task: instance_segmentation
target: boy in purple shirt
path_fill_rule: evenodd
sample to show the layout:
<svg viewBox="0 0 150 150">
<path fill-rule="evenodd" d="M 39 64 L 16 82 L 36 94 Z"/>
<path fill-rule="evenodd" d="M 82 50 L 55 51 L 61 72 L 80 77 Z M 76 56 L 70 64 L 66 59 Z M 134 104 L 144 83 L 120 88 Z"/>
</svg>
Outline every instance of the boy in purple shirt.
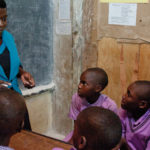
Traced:
<svg viewBox="0 0 150 150">
<path fill-rule="evenodd" d="M 73 139 L 73 143 L 74 147 L 78 150 L 110 150 L 116 146 L 119 142 L 121 138 L 121 133 L 122 129 L 121 122 L 118 116 L 113 112 L 107 109 L 102 108 L 98 107 L 94 106 L 96 107 L 90 107 L 85 109 L 80 113 L 79 114 L 75 123 L 74 128 Z"/>
<path fill-rule="evenodd" d="M 69 150 L 111 150 L 120 142 L 122 130 L 121 122 L 118 116 L 113 112 L 107 109 L 105 109 L 101 107 L 94 106 L 85 109 L 81 112 L 79 114 L 77 118 L 74 126 L 73 137 L 72 136 L 73 142 L 73 147 Z M 60 147 L 56 147 L 51 150 L 65 150 Z"/>
<path fill-rule="evenodd" d="M 107 86 L 108 82 L 108 77 L 106 73 L 103 69 L 99 68 L 89 68 L 81 74 L 79 86 L 78 84 L 78 92 L 73 95 L 71 104 L 70 108 L 69 117 L 73 120 L 75 121 L 76 120 L 79 113 L 86 108 L 93 106 L 96 106 L 105 108 L 114 111 L 116 114 L 117 112 L 117 107 L 114 101 L 112 100 L 107 96 L 103 94 L 101 94 L 101 91 Z M 64 140 L 65 142 L 69 141 L 72 135 L 72 133 L 70 133 Z"/>
<path fill-rule="evenodd" d="M 150 81 L 137 81 L 133 83 L 127 88 L 127 93 L 123 96 L 121 104 L 121 107 L 124 108 L 120 110 L 119 114 L 122 122 L 123 130 L 123 136 L 125 139 L 127 144 L 130 148 L 132 150 L 150 150 Z"/>
</svg>

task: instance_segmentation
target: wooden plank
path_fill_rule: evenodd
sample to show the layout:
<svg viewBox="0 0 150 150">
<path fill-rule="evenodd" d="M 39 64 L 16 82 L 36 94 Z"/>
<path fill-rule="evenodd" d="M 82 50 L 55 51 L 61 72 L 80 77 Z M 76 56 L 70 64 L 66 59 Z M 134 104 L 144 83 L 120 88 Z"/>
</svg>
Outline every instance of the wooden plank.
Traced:
<svg viewBox="0 0 150 150">
<path fill-rule="evenodd" d="M 150 44 L 142 44 L 140 47 L 140 57 L 139 72 L 139 79 L 142 80 L 150 80 L 150 64 L 149 66 L 150 60 Z"/>
<path fill-rule="evenodd" d="M 10 147 L 14 148 L 16 150 L 50 150 L 55 147 L 59 147 L 64 149 L 66 150 L 70 150 L 71 147 L 73 147 L 69 144 L 67 144 L 59 140 L 54 139 L 49 137 L 43 136 L 32 132 L 24 131 L 20 131 L 22 132 L 18 133 L 12 137 L 10 143 Z"/>
<path fill-rule="evenodd" d="M 95 67 L 97 64 L 97 9 L 99 8 L 97 8 L 99 1 L 95 0 L 87 0 L 83 2 L 83 19 L 82 30 L 83 28 L 82 34 L 84 38 L 84 46 L 82 52 L 82 71 L 83 71 L 90 67 Z M 80 45 L 81 47 L 81 44 Z"/>
<path fill-rule="evenodd" d="M 124 56 L 125 65 L 126 79 L 127 79 L 126 82 L 127 80 L 126 88 L 134 81 L 138 79 L 139 67 L 139 57 L 140 53 L 139 46 L 138 44 L 123 44 Z"/>
<path fill-rule="evenodd" d="M 107 72 L 109 79 L 109 83 L 108 85 L 103 92 L 103 93 L 107 95 L 113 99 L 114 99 L 117 104 L 120 105 L 121 93 L 120 76 L 120 47 L 117 43 L 116 40 L 109 38 L 103 38 L 102 40 L 98 42 L 98 62 L 97 66 L 102 68 Z"/>
<path fill-rule="evenodd" d="M 126 91 L 128 85 L 133 82 L 133 81 L 138 79 L 139 65 L 139 54 L 140 56 L 139 45 L 137 44 L 118 44 L 116 40 L 111 38 L 103 38 L 100 42 L 99 40 L 98 51 L 98 66 L 104 69 L 107 73 L 109 78 L 109 82 L 108 86 L 104 91 L 105 95 L 106 94 L 116 101 L 119 107 L 121 102 L 122 96 Z"/>
</svg>

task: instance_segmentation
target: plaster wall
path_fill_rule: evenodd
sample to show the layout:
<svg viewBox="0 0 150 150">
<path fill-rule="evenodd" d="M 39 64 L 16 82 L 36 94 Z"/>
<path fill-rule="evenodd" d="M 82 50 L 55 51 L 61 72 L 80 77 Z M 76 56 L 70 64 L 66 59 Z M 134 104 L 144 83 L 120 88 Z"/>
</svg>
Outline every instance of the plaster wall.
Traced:
<svg viewBox="0 0 150 150">
<path fill-rule="evenodd" d="M 82 68 L 82 52 L 84 45 L 84 40 L 82 34 L 82 14 L 83 0 L 77 1 L 79 0 L 71 0 L 71 11 L 72 31 L 72 35 L 60 35 L 56 34 L 56 23 L 58 19 L 59 0 L 53 0 L 54 20 L 53 29 L 54 27 L 53 34 L 53 45 L 54 69 L 53 82 L 55 86 L 54 90 L 46 91 L 45 92 L 26 97 L 26 102 L 29 112 L 32 127 L 33 131 L 43 134 L 61 139 L 63 139 L 66 134 L 70 132 L 73 128 L 73 123 L 68 117 L 69 107 L 71 102 L 72 94 L 77 91 L 77 86 L 80 76 Z"/>
<path fill-rule="evenodd" d="M 49 130 L 52 118 L 51 119 L 52 113 L 52 107 L 51 109 L 52 103 L 52 96 L 50 91 L 46 91 L 46 92 L 39 94 L 31 96 L 25 98 L 26 100 L 26 104 L 28 109 L 30 120 L 31 126 L 33 131 L 36 132 L 41 133 L 39 134 L 44 134 Z"/>
<path fill-rule="evenodd" d="M 53 117 L 52 118 L 52 130 L 58 133 L 65 135 L 69 132 L 70 132 L 69 129 L 71 129 L 72 125 L 72 121 L 68 118 L 69 106 L 71 101 L 72 93 L 72 78 L 73 74 L 72 67 L 72 34 L 70 35 L 62 35 L 56 34 L 56 23 L 59 18 L 58 16 L 59 10 L 59 0 L 55 0 L 53 1 L 54 5 L 54 30 L 53 35 L 54 39 L 53 43 L 54 47 L 53 46 L 54 60 L 54 76 L 55 90 L 53 93 L 52 113 Z M 71 11 L 72 13 L 72 9 L 71 7 Z"/>
<path fill-rule="evenodd" d="M 82 35 L 82 24 L 83 16 L 82 18 L 83 12 L 83 0 L 74 0 L 73 3 L 73 13 L 72 28 L 72 32 L 73 44 L 72 48 L 73 54 L 73 92 L 74 94 L 77 90 L 78 82 L 79 84 L 80 75 L 82 71 L 82 53 L 84 46 L 84 39 Z"/>
</svg>

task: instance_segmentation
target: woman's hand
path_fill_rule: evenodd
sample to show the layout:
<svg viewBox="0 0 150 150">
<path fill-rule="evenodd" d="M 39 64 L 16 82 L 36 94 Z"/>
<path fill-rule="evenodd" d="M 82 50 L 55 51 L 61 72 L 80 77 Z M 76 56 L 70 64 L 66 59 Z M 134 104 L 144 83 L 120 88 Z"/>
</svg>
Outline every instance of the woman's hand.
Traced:
<svg viewBox="0 0 150 150">
<path fill-rule="evenodd" d="M 21 79 L 23 83 L 26 88 L 33 88 L 35 86 L 35 82 L 31 74 L 30 73 L 25 71 L 20 67 L 19 71 Z"/>
<path fill-rule="evenodd" d="M 10 85 L 11 85 L 11 83 L 1 80 L 0 81 L 0 86 L 5 86 L 6 87 Z"/>
</svg>

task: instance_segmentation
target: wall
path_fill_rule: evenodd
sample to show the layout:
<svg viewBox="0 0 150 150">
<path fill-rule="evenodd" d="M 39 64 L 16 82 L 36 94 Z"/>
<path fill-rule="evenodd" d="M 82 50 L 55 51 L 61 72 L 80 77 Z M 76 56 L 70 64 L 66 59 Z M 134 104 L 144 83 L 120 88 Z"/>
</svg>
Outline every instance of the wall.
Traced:
<svg viewBox="0 0 150 150">
<path fill-rule="evenodd" d="M 96 29 L 97 21 L 97 4 L 98 2 L 94 0 L 95 1 L 87 0 L 81 0 L 79 1 L 73 1 L 73 11 L 74 9 L 73 16 L 73 92 L 76 92 L 80 77 L 81 73 L 87 68 L 89 67 L 93 67 L 97 66 L 97 53 L 98 55 L 97 46 L 97 36 L 96 38 L 97 32 L 97 27 Z"/>
<path fill-rule="evenodd" d="M 50 125 L 52 122 L 52 107 L 51 109 L 52 103 L 52 92 L 48 91 L 46 91 L 40 94 L 29 96 L 26 97 L 25 100 L 26 98 L 26 102 L 28 110 L 28 111 L 30 115 L 31 126 L 34 132 L 37 132 L 42 134 L 46 134 L 48 132 Z"/>
<path fill-rule="evenodd" d="M 52 113 L 53 114 L 52 125 L 53 130 L 61 134 L 67 134 L 72 125 L 72 123 L 70 119 L 68 117 L 69 107 L 71 99 L 72 93 L 72 74 L 73 76 L 72 67 L 72 34 L 70 35 L 60 35 L 56 34 L 56 22 L 58 19 L 58 4 L 59 0 L 55 0 L 53 1 L 54 5 L 54 33 L 53 31 L 54 39 L 54 45 L 53 49 L 54 55 L 54 79 L 53 79 L 56 86 L 55 90 L 53 94 Z"/>
<path fill-rule="evenodd" d="M 76 92 L 78 83 L 82 69 L 82 52 L 84 49 L 84 39 L 82 33 L 82 16 L 83 0 L 77 1 L 71 1 L 71 7 L 72 29 L 72 35 L 60 35 L 56 34 L 56 23 L 58 19 L 59 0 L 53 0 L 53 8 L 54 12 L 53 21 L 53 54 L 54 66 L 53 86 L 49 85 L 41 88 L 42 92 L 49 88 L 49 90 L 43 93 L 36 94 L 36 91 L 40 92 L 40 90 L 34 90 L 23 91 L 24 95 L 33 95 L 26 97 L 26 102 L 28 107 L 33 131 L 39 132 L 39 133 L 59 138 L 59 139 L 63 139 L 63 137 L 73 129 L 73 123 L 68 117 L 69 108 L 71 100 L 72 94 Z"/>
<path fill-rule="evenodd" d="M 109 77 L 109 84 L 103 92 L 108 95 L 115 100 L 119 107 L 120 105 L 121 97 L 125 92 L 128 85 L 132 82 L 136 80 L 140 79 L 150 80 L 149 63 L 149 58 L 150 54 L 149 47 L 150 45 L 147 38 L 150 32 L 145 33 L 147 27 L 148 29 L 149 19 L 145 20 L 145 14 L 148 13 L 150 5 L 148 4 L 138 4 L 138 14 L 137 25 L 135 28 L 123 26 L 114 26 L 108 25 L 107 20 L 108 8 L 108 4 L 100 4 L 98 0 L 89 1 L 91 0 L 83 0 L 83 18 L 81 35 L 84 42 L 83 46 L 78 47 L 79 49 L 82 48 L 82 51 L 79 57 L 81 57 L 81 72 L 89 67 L 100 67 L 104 68 L 107 73 Z M 130 34 L 133 32 L 128 32 L 124 33 L 122 29 L 130 31 L 134 30 L 134 36 Z M 144 8 L 146 11 L 143 15 L 143 10 Z M 120 31 L 117 37 L 118 30 Z M 113 31 L 113 37 L 111 31 Z M 139 39 L 134 39 L 137 38 Z"/>
<path fill-rule="evenodd" d="M 99 39 L 98 33 L 99 21 L 98 23 L 99 4 L 99 0 L 89 0 L 71 1 L 72 27 L 72 35 L 60 35 L 56 34 L 56 22 L 58 18 L 58 0 L 53 0 L 54 10 L 54 30 L 53 34 L 54 38 L 53 42 L 54 75 L 53 80 L 55 88 L 51 92 L 51 90 L 41 94 L 31 96 L 27 98 L 27 103 L 30 115 L 31 115 L 31 123 L 35 131 L 43 133 L 52 136 L 58 137 L 61 139 L 72 129 L 73 125 L 72 121 L 68 117 L 69 106 L 71 101 L 72 94 L 76 92 L 79 79 L 82 71 L 89 67 L 96 67 L 96 66 L 104 68 L 108 74 L 109 78 L 109 85 L 103 92 L 111 97 L 120 106 L 121 95 L 125 92 L 127 86 L 132 82 L 137 79 L 145 79 L 150 80 L 149 62 L 150 54 L 150 43 L 136 43 L 130 39 L 130 43 L 127 43 L 128 39 L 124 41 L 119 42 L 119 38 L 114 38 L 103 36 Z M 34 118 L 34 112 L 38 112 L 37 113 Z M 40 118 L 39 116 L 45 116 Z"/>
<path fill-rule="evenodd" d="M 41 87 L 37 88 L 30 89 L 32 90 L 23 91 L 23 94 L 26 95 L 26 100 L 27 106 L 29 110 L 30 120 L 31 118 L 31 124 L 33 131 L 50 136 L 57 137 L 55 138 L 63 139 L 66 134 L 69 133 L 72 128 L 72 122 L 68 117 L 69 107 L 71 100 L 72 95 L 73 77 L 73 70 L 72 49 L 72 34 L 70 35 L 60 35 L 56 34 L 56 23 L 58 19 L 58 14 L 59 0 L 53 0 L 53 15 L 54 13 L 53 20 L 53 56 L 54 66 L 52 83 L 49 83 L 51 84 Z M 72 11 L 72 0 L 71 2 L 71 13 Z M 39 88 L 41 88 L 42 89 L 40 91 Z M 51 87 L 52 84 L 54 85 Z"/>
</svg>

